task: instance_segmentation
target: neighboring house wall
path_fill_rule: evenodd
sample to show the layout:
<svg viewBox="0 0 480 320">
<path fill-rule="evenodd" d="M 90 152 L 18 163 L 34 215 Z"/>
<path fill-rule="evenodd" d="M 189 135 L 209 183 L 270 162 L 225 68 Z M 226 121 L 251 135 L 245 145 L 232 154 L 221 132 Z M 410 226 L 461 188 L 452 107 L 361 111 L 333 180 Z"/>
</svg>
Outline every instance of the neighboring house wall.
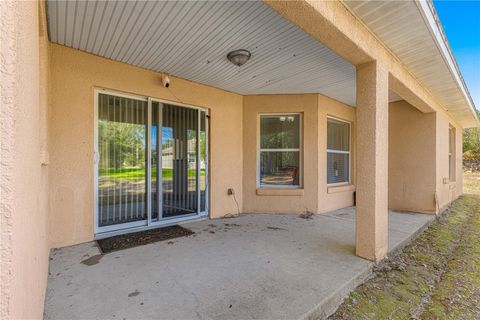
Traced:
<svg viewBox="0 0 480 320">
<path fill-rule="evenodd" d="M 21 319 L 42 318 L 45 292 L 48 273 L 48 259 L 47 216 L 48 170 L 45 164 L 49 161 L 46 152 L 46 114 L 47 108 L 48 58 L 46 28 L 43 3 L 31 1 L 1 1 L 0 6 L 0 53 L 2 65 L 0 69 L 1 127 L 0 139 L 1 143 L 0 160 L 1 177 L 0 181 L 1 199 L 1 261 L 0 270 L 1 302 L 0 319 Z"/>
<path fill-rule="evenodd" d="M 405 101 L 390 103 L 389 110 L 389 208 L 393 210 L 422 212 L 427 213 L 435 213 L 436 209 L 435 197 L 436 183 L 435 147 L 436 133 L 436 113 L 422 113 Z"/>
<path fill-rule="evenodd" d="M 210 210 L 212 218 L 238 212 L 232 196 L 227 195 L 227 188 L 234 188 L 242 212 L 242 124 L 243 96 L 177 78 L 171 77 L 171 85 L 167 90 L 161 86 L 161 74 L 110 60 L 58 45 L 51 44 L 51 58 L 53 62 L 51 72 L 51 98 L 49 123 L 50 127 L 50 209 L 51 243 L 53 247 L 63 246 L 92 240 L 94 224 L 94 161 L 93 156 L 94 144 L 94 87 L 104 88 L 210 108 L 210 156 Z"/>
</svg>

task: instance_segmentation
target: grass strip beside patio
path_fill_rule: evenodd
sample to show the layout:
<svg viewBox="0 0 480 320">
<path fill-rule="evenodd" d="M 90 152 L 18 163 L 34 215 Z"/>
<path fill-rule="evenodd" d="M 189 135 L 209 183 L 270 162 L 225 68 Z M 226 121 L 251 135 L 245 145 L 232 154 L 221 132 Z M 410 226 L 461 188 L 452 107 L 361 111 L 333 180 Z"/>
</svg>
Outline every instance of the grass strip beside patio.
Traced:
<svg viewBox="0 0 480 320">
<path fill-rule="evenodd" d="M 375 268 L 373 277 L 353 291 L 330 319 L 480 319 L 480 197 L 468 195 L 461 197 L 423 233 L 399 255 L 383 262 Z"/>
</svg>

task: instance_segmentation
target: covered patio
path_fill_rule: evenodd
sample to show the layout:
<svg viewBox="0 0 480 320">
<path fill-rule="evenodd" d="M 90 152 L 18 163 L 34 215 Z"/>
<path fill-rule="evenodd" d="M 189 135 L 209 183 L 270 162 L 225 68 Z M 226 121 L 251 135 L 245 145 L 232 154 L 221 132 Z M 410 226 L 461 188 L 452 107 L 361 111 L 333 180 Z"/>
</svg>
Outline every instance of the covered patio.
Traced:
<svg viewBox="0 0 480 320">
<path fill-rule="evenodd" d="M 332 313 L 348 292 L 369 275 L 374 264 L 355 255 L 355 207 L 350 207 L 328 213 L 305 218 L 292 214 L 245 214 L 237 217 L 187 223 L 183 226 L 195 232 L 192 236 L 174 239 L 101 255 L 97 245 L 92 242 L 56 249 L 51 252 L 47 295 L 45 305 L 45 319 L 133 319 L 152 318 L 175 319 L 234 319 L 268 318 L 283 319 L 318 318 Z M 394 212 L 389 211 L 389 253 L 400 248 L 434 219 L 433 215 Z M 88 265 L 81 262 L 90 258 Z"/>
</svg>

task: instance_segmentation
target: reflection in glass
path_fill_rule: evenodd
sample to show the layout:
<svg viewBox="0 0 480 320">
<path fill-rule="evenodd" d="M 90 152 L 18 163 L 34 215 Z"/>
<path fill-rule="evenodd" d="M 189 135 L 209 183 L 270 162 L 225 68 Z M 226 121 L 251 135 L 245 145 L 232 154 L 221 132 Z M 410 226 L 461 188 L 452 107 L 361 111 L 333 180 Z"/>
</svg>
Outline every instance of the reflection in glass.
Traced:
<svg viewBox="0 0 480 320">
<path fill-rule="evenodd" d="M 161 121 L 159 118 L 160 113 L 159 110 L 161 106 L 158 102 L 152 102 L 152 115 L 151 138 L 151 203 L 152 221 L 157 221 L 159 218 L 159 209 L 161 204 L 159 195 L 160 189 L 160 183 L 161 179 L 159 176 L 160 171 L 159 166 L 159 161 L 157 161 L 158 156 L 159 144 L 158 133 L 159 135 L 159 124 Z"/>
<path fill-rule="evenodd" d="M 333 150 L 348 151 L 349 149 L 349 142 L 350 134 L 349 136 L 350 125 L 349 123 L 329 118 L 328 117 L 327 130 L 327 149 Z"/>
<path fill-rule="evenodd" d="M 261 149 L 286 149 L 299 148 L 300 142 L 300 116 L 298 115 L 262 115 L 260 120 L 261 136 Z"/>
<path fill-rule="evenodd" d="M 340 183 L 345 183 L 349 182 L 350 138 L 350 123 L 330 118 L 328 118 L 327 123 L 327 184 Z"/>
<path fill-rule="evenodd" d="M 120 224 L 141 221 L 124 227 L 148 225 L 152 222 L 160 222 L 165 218 L 196 214 L 207 210 L 207 135 L 206 112 L 191 108 L 172 105 L 152 101 L 150 119 L 147 101 L 98 93 L 98 139 L 97 150 L 99 154 L 97 177 L 97 195 L 98 227 L 119 225 L 115 228 L 103 229 L 107 231 L 122 228 Z M 151 213 L 151 220 L 147 219 Z"/>
<path fill-rule="evenodd" d="M 327 155 L 327 184 L 338 183 L 343 183 L 348 182 L 349 172 L 349 153 L 332 153 L 328 152 Z"/>
<path fill-rule="evenodd" d="M 206 212 L 206 194 L 207 180 L 206 182 L 207 177 L 206 173 L 207 167 L 207 143 L 206 120 L 206 114 L 203 110 L 200 113 L 200 135 L 199 139 L 200 147 L 200 159 L 199 163 L 200 167 L 200 212 Z"/>
<path fill-rule="evenodd" d="M 163 207 L 163 217 L 169 217 L 196 213 L 198 208 L 197 193 L 197 179 L 196 175 L 197 167 L 197 144 L 198 110 L 165 104 L 163 105 L 162 147 Z"/>
<path fill-rule="evenodd" d="M 147 102 L 103 94 L 99 94 L 98 109 L 99 114 L 98 127 L 98 148 L 99 152 L 98 175 L 98 212 L 99 226 L 104 226 L 135 221 L 146 219 L 146 176 L 145 172 L 147 115 Z"/>
<path fill-rule="evenodd" d="M 300 186 L 300 114 L 285 114 L 283 115 L 261 115 L 260 120 L 260 186 Z"/>
<path fill-rule="evenodd" d="M 299 185 L 299 151 L 286 152 L 261 152 L 260 185 Z"/>
</svg>

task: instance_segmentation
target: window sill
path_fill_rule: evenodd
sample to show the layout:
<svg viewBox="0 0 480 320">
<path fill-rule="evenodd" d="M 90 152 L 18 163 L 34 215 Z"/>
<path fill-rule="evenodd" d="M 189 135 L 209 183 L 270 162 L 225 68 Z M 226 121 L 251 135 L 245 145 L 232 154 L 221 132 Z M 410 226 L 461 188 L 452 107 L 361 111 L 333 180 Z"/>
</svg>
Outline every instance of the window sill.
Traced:
<svg viewBox="0 0 480 320">
<path fill-rule="evenodd" d="M 327 186 L 327 193 L 329 194 L 334 193 L 351 191 L 355 191 L 355 186 L 351 184 L 346 185 L 330 186 Z"/>
<path fill-rule="evenodd" d="M 303 196 L 304 194 L 304 189 L 298 188 L 257 188 L 255 193 L 259 196 Z"/>
</svg>

